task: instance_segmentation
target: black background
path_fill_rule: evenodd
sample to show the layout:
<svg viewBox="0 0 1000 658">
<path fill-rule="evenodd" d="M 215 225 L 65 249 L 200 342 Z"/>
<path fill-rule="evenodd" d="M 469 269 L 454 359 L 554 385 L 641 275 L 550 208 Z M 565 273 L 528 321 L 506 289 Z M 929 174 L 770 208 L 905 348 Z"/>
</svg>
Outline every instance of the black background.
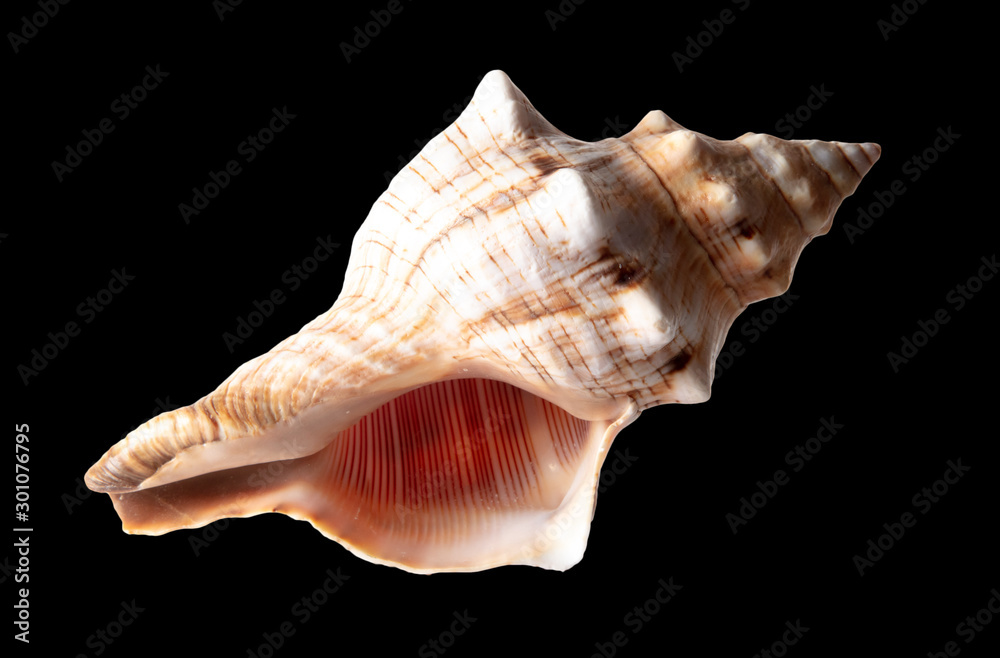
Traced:
<svg viewBox="0 0 1000 658">
<path fill-rule="evenodd" d="M 983 154 L 991 135 L 970 113 L 984 101 L 976 85 L 994 74 L 983 29 L 994 17 L 960 11 L 955 3 L 907 4 L 915 13 L 885 40 L 877 22 L 894 12 L 890 2 L 864 3 L 862 10 L 831 3 L 803 14 L 799 3 L 691 3 L 679 8 L 590 0 L 552 24 L 553 0 L 528 7 L 409 2 L 348 63 L 340 47 L 387 5 L 243 2 L 221 20 L 211 3 L 69 3 L 15 53 L 8 40 L 5 67 L 8 140 L 2 243 L 10 374 L 71 320 L 82 329 L 27 385 L 15 374 L 5 411 L 9 425 L 28 422 L 31 453 L 31 645 L 14 642 L 17 655 L 247 655 L 288 620 L 296 631 L 274 655 L 437 655 L 423 645 L 447 631 L 456 611 L 476 618 L 444 655 L 602 655 L 618 630 L 627 641 L 615 655 L 753 655 L 780 640 L 787 621 L 809 629 L 788 655 L 926 655 L 956 640 L 961 655 L 990 655 L 1000 643 L 1000 619 L 966 642 L 955 626 L 985 606 L 1000 582 L 996 513 L 998 468 L 993 458 L 997 281 L 989 281 L 958 311 L 946 296 L 995 254 L 995 212 L 981 208 L 996 182 Z M 805 249 L 790 290 L 799 298 L 753 342 L 740 329 L 771 306 L 763 301 L 738 318 L 726 343 L 741 339 L 746 351 L 718 376 L 709 403 L 650 409 L 615 442 L 636 461 L 616 475 L 609 457 L 585 558 L 566 573 L 512 566 L 474 574 L 414 575 L 364 562 L 302 523 L 274 514 L 156 538 L 125 536 L 108 498 L 81 488 L 82 473 L 125 433 L 167 407 L 186 405 L 333 304 L 342 284 L 351 239 L 391 174 L 458 115 L 486 71 L 503 68 L 552 124 L 584 140 L 628 131 L 648 110 L 661 109 L 687 128 L 728 140 L 748 131 L 785 135 L 777 122 L 807 102 L 814 86 L 832 93 L 793 137 L 880 143 L 883 157 L 841 208 L 832 231 Z M 238 145 L 284 107 L 296 118 L 187 225 L 177 210 L 237 153 Z M 767 479 L 830 417 L 845 427 L 736 534 L 725 519 Z M 288 298 L 245 342 L 230 351 L 221 337 L 276 287 Z M 906 511 L 918 522 L 861 577 L 852 559 Z M 116 128 L 60 183 L 51 165 L 107 116 Z M 886 357 L 942 307 L 951 320 L 895 373 Z M 293 292 L 281 277 L 326 237 L 342 246 Z M 350 579 L 304 624 L 291 608 L 338 568 Z M 971 469 L 924 515 L 911 502 L 958 458 Z M 125 120 L 109 107 L 156 65 L 169 74 Z M 842 229 L 899 179 L 906 189 L 853 243 Z M 672 57 L 728 7 L 736 17 L 680 72 Z M 636 632 L 624 617 L 670 578 L 683 588 Z M 902 168 L 949 127 L 961 136 L 914 182 Z M 135 278 L 88 324 L 76 308 L 107 285 L 115 269 Z M 132 601 L 143 610 L 111 645 L 87 640 Z M 38 5 L 21 1 L 7 5 L 3 31 L 19 31 Z M 13 601 L 12 547 L 2 576 L 6 602 Z"/>
</svg>

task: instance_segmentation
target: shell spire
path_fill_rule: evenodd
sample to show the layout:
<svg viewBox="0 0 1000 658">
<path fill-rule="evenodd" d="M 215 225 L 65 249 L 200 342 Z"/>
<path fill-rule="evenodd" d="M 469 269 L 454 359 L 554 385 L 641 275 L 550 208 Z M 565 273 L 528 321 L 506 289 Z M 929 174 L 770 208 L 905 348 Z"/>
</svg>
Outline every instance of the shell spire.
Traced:
<svg viewBox="0 0 1000 658">
<path fill-rule="evenodd" d="M 592 143 L 573 139 L 545 120 L 502 71 L 486 74 L 465 111 L 398 173 L 375 203 L 354 239 L 343 289 L 330 310 L 269 351 L 241 366 L 215 390 L 192 405 L 156 416 L 110 448 L 85 476 L 89 488 L 109 494 L 127 532 L 151 535 L 275 511 L 307 522 L 364 559 L 416 572 L 474 571 L 513 563 L 567 570 L 582 558 L 595 508 L 600 468 L 614 438 L 645 409 L 662 404 L 701 402 L 709 398 L 714 366 L 730 325 L 748 303 L 784 292 L 803 246 L 830 228 L 834 212 L 880 155 L 875 144 L 783 140 L 753 133 L 725 142 L 685 129 L 661 112 L 650 112 L 629 134 Z"/>
<path fill-rule="evenodd" d="M 711 255 L 722 276 L 736 290 L 743 305 L 783 293 L 789 285 L 794 266 L 802 249 L 813 237 L 827 233 L 837 209 L 846 197 L 851 195 L 878 158 L 882 149 L 875 143 L 858 144 L 812 140 L 784 140 L 765 134 L 747 133 L 732 141 L 719 140 L 683 128 L 660 111 L 649 112 L 635 129 L 623 136 L 655 173 L 669 198 L 665 212 L 681 217 Z"/>
</svg>

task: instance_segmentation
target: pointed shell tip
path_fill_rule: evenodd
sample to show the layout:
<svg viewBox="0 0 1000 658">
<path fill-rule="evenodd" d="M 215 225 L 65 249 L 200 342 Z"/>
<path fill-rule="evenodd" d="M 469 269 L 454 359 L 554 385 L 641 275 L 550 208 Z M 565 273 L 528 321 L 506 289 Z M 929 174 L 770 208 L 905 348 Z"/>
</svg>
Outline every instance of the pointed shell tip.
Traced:
<svg viewBox="0 0 1000 658">
<path fill-rule="evenodd" d="M 872 161 L 874 162 L 878 160 L 881 154 L 881 146 L 876 143 L 867 142 L 862 144 L 861 147 Z"/>
</svg>

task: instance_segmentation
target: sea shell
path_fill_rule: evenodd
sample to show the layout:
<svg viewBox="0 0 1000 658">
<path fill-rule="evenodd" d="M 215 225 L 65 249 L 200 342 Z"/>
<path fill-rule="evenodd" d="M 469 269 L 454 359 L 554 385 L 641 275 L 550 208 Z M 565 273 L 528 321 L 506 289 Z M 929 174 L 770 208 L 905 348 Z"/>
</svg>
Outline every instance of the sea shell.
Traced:
<svg viewBox="0 0 1000 658">
<path fill-rule="evenodd" d="M 582 559 L 593 515 L 600 467 L 615 436 L 643 410 L 662 403 L 699 403 L 709 397 L 715 361 L 734 318 L 750 303 L 786 291 L 799 253 L 812 237 L 828 232 L 835 212 L 880 155 L 878 145 L 786 140 L 752 133 L 724 142 L 684 129 L 660 111 L 650 112 L 629 134 L 592 143 L 572 139 L 547 122 L 502 72 L 495 70 L 485 77 L 462 115 L 424 148 L 379 197 L 354 239 L 343 291 L 330 310 L 266 353 L 241 366 L 208 397 L 151 419 L 113 447 L 85 475 L 89 488 L 110 495 L 128 533 L 155 534 L 274 511 L 306 521 L 362 558 L 414 572 L 475 571 L 515 563 L 565 570 Z"/>
</svg>

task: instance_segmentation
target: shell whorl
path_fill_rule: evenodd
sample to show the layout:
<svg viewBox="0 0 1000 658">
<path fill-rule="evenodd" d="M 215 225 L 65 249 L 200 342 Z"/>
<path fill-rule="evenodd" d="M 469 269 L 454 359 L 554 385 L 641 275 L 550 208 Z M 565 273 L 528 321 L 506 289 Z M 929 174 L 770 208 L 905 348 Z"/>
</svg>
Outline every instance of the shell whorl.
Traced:
<svg viewBox="0 0 1000 658">
<path fill-rule="evenodd" d="M 595 396 L 632 394 L 642 408 L 665 403 L 706 400 L 717 348 L 734 317 L 749 303 L 785 292 L 801 249 L 815 236 L 828 231 L 838 205 L 854 190 L 880 153 L 878 145 L 786 140 L 751 133 L 727 142 L 687 130 L 658 111 L 651 112 L 628 134 L 592 144 L 573 139 L 551 125 L 501 71 L 485 76 L 468 108 L 391 182 L 357 235 L 346 292 L 374 301 L 388 297 L 393 308 L 418 306 L 434 314 L 459 316 L 463 342 L 506 365 L 530 363 L 540 376 L 591 386 Z M 589 322 L 607 322 L 629 305 L 634 314 L 645 296 L 649 323 L 664 329 L 641 332 L 633 322 L 610 336 L 596 335 L 588 353 L 601 353 L 601 342 L 626 352 L 611 360 L 627 372 L 601 372 L 601 377 L 565 376 L 567 369 L 580 370 L 580 364 L 564 353 L 548 362 L 531 356 L 551 350 L 554 336 L 573 333 Z M 606 293 L 623 287 L 633 291 L 631 305 Z M 662 387 L 649 380 L 654 371 L 675 385 Z M 499 288 L 517 293 L 499 302 L 491 297 Z M 695 301 L 704 308 L 678 309 L 678 300 Z M 700 317 L 677 321 L 690 310 Z M 433 264 L 452 262 L 450 270 Z M 688 329 L 678 339 L 676 328 Z M 531 329 L 544 323 L 546 332 Z"/>
</svg>

